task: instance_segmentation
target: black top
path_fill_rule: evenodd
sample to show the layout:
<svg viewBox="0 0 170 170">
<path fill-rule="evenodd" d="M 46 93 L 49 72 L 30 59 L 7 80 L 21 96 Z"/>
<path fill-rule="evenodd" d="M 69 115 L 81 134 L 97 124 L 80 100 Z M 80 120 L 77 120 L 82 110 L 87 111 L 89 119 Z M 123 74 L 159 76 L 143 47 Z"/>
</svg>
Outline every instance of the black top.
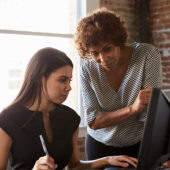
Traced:
<svg viewBox="0 0 170 170">
<path fill-rule="evenodd" d="M 31 111 L 21 106 L 16 106 L 11 109 L 7 109 L 3 111 L 0 115 L 0 127 L 11 137 L 13 141 L 12 146 L 10 152 L 10 159 L 11 165 L 14 170 L 19 169 L 32 169 L 36 161 L 40 157 L 45 155 L 40 140 L 39 135 L 42 134 L 44 138 L 49 154 L 53 157 L 55 161 L 58 165 L 58 169 L 63 169 L 68 163 L 71 157 L 73 148 L 72 143 L 72 137 L 75 131 L 78 127 L 80 122 L 80 118 L 75 111 L 68 107 L 64 105 L 57 105 L 55 110 L 50 112 L 50 119 L 52 127 L 53 133 L 53 141 L 48 143 L 46 132 L 44 127 L 43 118 L 42 112 L 37 112 Z"/>
</svg>

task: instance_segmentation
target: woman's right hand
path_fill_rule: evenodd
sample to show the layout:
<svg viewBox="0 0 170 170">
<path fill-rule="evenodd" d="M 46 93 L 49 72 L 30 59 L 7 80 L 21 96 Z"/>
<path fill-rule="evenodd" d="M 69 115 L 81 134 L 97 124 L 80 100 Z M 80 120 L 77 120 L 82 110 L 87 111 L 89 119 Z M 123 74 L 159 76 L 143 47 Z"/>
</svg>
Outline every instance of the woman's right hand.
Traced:
<svg viewBox="0 0 170 170">
<path fill-rule="evenodd" d="M 152 87 L 150 87 L 139 91 L 139 93 L 135 101 L 131 106 L 132 110 L 133 113 L 137 113 L 141 112 L 145 105 L 147 105 L 149 103 L 151 95 Z"/>
<path fill-rule="evenodd" d="M 121 156 L 109 156 L 109 162 L 108 160 L 109 165 L 118 166 L 124 167 L 128 167 L 130 165 L 134 166 L 135 167 L 136 167 L 138 160 L 135 158 L 129 156 L 123 155 L 119 155 Z"/>
<path fill-rule="evenodd" d="M 36 162 L 32 170 L 53 170 L 57 168 L 58 166 L 58 165 L 54 163 L 54 159 L 48 155 L 45 156 L 41 157 L 40 157 Z"/>
</svg>

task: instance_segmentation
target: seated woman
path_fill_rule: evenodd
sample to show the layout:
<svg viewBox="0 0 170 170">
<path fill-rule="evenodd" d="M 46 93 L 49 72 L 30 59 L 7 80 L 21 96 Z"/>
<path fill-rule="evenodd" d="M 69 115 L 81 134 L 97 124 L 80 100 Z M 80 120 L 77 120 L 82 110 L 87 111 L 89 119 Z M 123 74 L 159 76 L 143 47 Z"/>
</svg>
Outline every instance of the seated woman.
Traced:
<svg viewBox="0 0 170 170">
<path fill-rule="evenodd" d="M 62 104 L 66 99 L 71 89 L 70 82 L 72 78 L 72 73 L 73 65 L 71 60 L 67 57 L 65 53 L 53 48 L 43 48 L 36 53 L 31 59 L 26 70 L 25 77 L 21 88 L 16 98 L 8 107 L 4 109 L 0 115 L 0 170 L 6 169 L 8 156 L 13 170 L 19 169 L 26 170 L 30 169 L 37 170 L 44 170 L 63 169 L 67 164 L 69 168 L 79 170 L 83 169 L 104 167 L 106 165 L 116 165 L 126 167 L 130 164 L 136 166 L 137 159 L 126 156 L 108 156 L 92 161 L 79 161 L 77 141 L 79 128 L 80 118 L 74 110 Z M 49 154 L 45 155 L 39 136 L 43 136 Z"/>
</svg>

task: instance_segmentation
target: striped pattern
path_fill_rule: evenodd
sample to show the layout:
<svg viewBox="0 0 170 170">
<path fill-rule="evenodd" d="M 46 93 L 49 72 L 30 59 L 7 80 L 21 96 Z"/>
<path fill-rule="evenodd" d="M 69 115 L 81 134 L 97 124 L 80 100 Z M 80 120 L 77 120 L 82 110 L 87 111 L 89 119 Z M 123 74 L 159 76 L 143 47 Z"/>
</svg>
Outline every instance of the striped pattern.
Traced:
<svg viewBox="0 0 170 170">
<path fill-rule="evenodd" d="M 140 90 L 149 87 L 162 87 L 162 76 L 161 59 L 160 54 L 158 49 L 151 45 L 143 43 L 134 43 L 129 45 L 134 47 L 133 54 L 126 74 L 124 79 L 121 84 L 120 89 L 116 92 L 113 90 L 105 74 L 104 69 L 100 66 L 93 60 L 89 60 L 84 63 L 81 68 L 81 81 L 83 100 L 83 104 L 86 114 L 87 124 L 90 124 L 101 112 L 106 111 L 115 111 L 121 108 L 123 108 L 132 104 L 136 98 Z M 105 144 L 110 146 L 121 147 L 127 146 L 135 144 L 140 141 L 143 133 L 143 122 L 146 118 L 146 107 L 142 112 L 134 115 L 123 121 L 118 125 L 100 129 L 98 130 L 94 130 L 87 127 L 88 133 L 95 139 Z"/>
</svg>

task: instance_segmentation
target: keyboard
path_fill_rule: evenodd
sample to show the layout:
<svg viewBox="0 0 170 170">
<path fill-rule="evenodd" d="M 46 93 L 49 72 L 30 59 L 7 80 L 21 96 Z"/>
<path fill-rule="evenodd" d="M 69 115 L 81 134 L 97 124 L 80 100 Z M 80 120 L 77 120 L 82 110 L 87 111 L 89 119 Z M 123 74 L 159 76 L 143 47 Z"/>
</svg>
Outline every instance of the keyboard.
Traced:
<svg viewBox="0 0 170 170">
<path fill-rule="evenodd" d="M 136 170 L 138 169 L 134 167 L 122 168 L 121 167 L 115 170 Z M 155 170 L 170 170 L 170 168 L 167 168 L 163 166 L 160 166 L 154 169 Z"/>
<path fill-rule="evenodd" d="M 155 170 L 170 170 L 170 168 L 167 168 L 163 166 L 160 166 L 154 169 Z"/>
<path fill-rule="evenodd" d="M 154 169 L 155 170 L 170 170 L 170 168 L 167 168 L 163 166 L 160 166 Z M 137 170 L 137 168 L 131 167 L 127 168 L 121 168 L 117 170 Z"/>
<path fill-rule="evenodd" d="M 124 168 L 122 167 L 111 167 L 103 169 L 106 170 L 137 170 L 137 168 L 133 167 Z"/>
</svg>

